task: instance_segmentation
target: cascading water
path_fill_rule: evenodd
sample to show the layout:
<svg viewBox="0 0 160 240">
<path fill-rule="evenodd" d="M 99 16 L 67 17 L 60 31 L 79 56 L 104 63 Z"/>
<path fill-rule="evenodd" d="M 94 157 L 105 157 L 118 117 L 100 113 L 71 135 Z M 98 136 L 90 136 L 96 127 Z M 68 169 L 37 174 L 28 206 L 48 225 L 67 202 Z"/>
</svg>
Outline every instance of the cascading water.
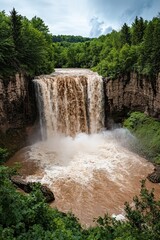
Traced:
<svg viewBox="0 0 160 240">
<path fill-rule="evenodd" d="M 104 128 L 104 107 L 103 84 L 102 78 L 98 75 L 88 70 L 58 69 L 55 73 L 49 76 L 40 76 L 34 80 L 36 91 L 40 120 L 42 137 L 44 141 L 39 142 L 18 152 L 13 159 L 10 160 L 10 164 L 16 161 L 22 162 L 22 167 L 21 172 L 30 181 L 38 181 L 48 185 L 53 190 L 56 199 L 53 205 L 66 212 L 72 210 L 75 215 L 79 218 L 82 224 L 90 225 L 93 224 L 93 218 L 100 216 L 107 212 L 111 214 L 119 214 L 123 212 L 124 201 L 131 201 L 133 196 L 139 193 L 140 185 L 140 180 L 146 178 L 147 174 L 153 170 L 153 165 L 129 150 L 134 144 L 136 140 L 126 129 L 116 129 L 112 131 L 102 131 Z M 149 187 L 153 187 L 153 183 L 147 183 Z"/>
<path fill-rule="evenodd" d="M 100 131 L 104 126 L 104 105 L 103 86 L 103 82 L 102 77 L 97 74 L 89 70 L 63 70 L 57 69 L 54 75 L 46 76 L 41 76 L 34 80 L 36 91 L 39 112 L 41 124 L 42 139 L 45 139 L 54 136 L 55 133 L 62 133 L 68 136 L 74 136 L 78 133 L 82 132 L 89 133 L 95 133 Z"/>
</svg>

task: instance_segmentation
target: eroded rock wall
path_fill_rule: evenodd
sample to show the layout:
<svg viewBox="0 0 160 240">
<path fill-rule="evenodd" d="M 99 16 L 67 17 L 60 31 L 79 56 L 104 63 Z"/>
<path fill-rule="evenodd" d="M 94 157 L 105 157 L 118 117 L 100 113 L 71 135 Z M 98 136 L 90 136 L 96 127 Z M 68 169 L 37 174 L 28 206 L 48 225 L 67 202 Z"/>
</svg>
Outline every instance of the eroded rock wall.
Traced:
<svg viewBox="0 0 160 240">
<path fill-rule="evenodd" d="M 105 90 L 107 102 L 106 106 L 108 114 L 117 122 L 122 121 L 122 119 L 127 116 L 125 115 L 130 111 L 139 111 L 148 113 L 151 116 L 158 118 L 160 118 L 160 73 L 159 76 L 156 80 L 156 85 L 153 87 L 150 81 L 146 78 L 138 75 L 134 73 L 131 73 L 130 75 L 113 80 L 107 79 L 109 80 L 105 80 Z"/>
<path fill-rule="evenodd" d="M 18 134 L 19 136 L 22 133 L 24 141 L 26 140 L 24 135 L 27 135 L 28 127 L 33 126 L 34 123 L 36 119 L 37 114 L 35 100 L 35 93 L 33 84 L 31 80 L 21 74 L 17 74 L 13 77 L 8 78 L 10 79 L 0 79 L 0 145 L 1 145 L 6 141 L 14 141 L 14 136 Z M 11 137 L 9 138 L 10 133 L 11 133 Z M 17 144 L 19 144 L 18 141 Z M 5 142 L 4 145 L 6 145 Z M 7 140 L 6 138 L 7 135 Z"/>
</svg>

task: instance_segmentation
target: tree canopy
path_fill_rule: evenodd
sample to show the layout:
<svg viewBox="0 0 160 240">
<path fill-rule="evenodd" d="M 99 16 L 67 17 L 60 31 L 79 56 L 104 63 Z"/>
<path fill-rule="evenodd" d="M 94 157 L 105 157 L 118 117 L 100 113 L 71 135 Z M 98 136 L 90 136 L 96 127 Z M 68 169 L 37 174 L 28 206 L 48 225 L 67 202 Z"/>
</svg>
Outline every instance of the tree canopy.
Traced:
<svg viewBox="0 0 160 240">
<path fill-rule="evenodd" d="M 52 36 L 49 32 L 48 27 L 44 23 L 42 19 L 35 17 L 29 21 L 26 17 L 23 17 L 17 13 L 14 7 L 9 16 L 5 14 L 5 11 L 0 12 L 0 66 L 1 64 L 0 73 L 1 77 L 13 75 L 17 72 L 23 72 L 23 73 L 31 76 L 53 72 L 54 68 L 53 50 L 52 41 Z"/>
<path fill-rule="evenodd" d="M 78 42 L 74 42 L 68 41 L 66 45 L 65 36 L 58 41 L 53 37 L 54 42 L 53 45 L 54 51 L 55 67 L 70 67 L 91 68 L 96 71 L 103 76 L 111 78 L 115 78 L 120 75 L 125 74 L 132 71 L 148 76 L 152 80 L 157 78 L 157 76 L 160 71 L 160 26 L 160 20 L 159 15 L 148 22 L 141 17 L 139 19 L 137 16 L 131 26 L 128 26 L 125 22 L 119 32 L 114 30 L 110 33 L 106 35 L 103 35 L 98 38 L 91 39 L 90 41 Z"/>
<path fill-rule="evenodd" d="M 110 33 L 93 39 L 79 36 L 63 35 L 59 35 L 57 36 L 50 34 L 48 26 L 47 27 L 42 19 L 36 16 L 30 20 L 18 14 L 14 7 L 9 16 L 5 14 L 5 11 L 0 12 L 0 61 L 1 67 L 0 72 L 0 76 L 4 76 L 14 74 L 18 71 L 22 71 L 29 75 L 36 75 L 50 73 L 54 70 L 54 67 L 67 67 L 90 68 L 102 75 L 110 78 L 114 78 L 132 71 L 148 76 L 154 86 L 154 81 L 160 71 L 160 19 L 159 15 L 150 21 L 145 21 L 142 17 L 138 18 L 137 16 L 130 27 L 125 22 L 119 32 L 114 30 Z"/>
</svg>

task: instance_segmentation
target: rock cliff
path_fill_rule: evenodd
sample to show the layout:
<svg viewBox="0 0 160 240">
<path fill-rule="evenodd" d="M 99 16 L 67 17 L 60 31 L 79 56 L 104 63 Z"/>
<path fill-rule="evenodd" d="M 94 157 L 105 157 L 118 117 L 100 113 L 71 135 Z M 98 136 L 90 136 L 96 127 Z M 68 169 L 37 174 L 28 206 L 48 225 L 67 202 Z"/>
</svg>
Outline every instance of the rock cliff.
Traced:
<svg viewBox="0 0 160 240">
<path fill-rule="evenodd" d="M 113 118 L 114 121 L 119 122 L 125 117 L 129 111 L 139 111 L 148 113 L 151 116 L 158 118 L 160 118 L 160 73 L 159 75 L 155 82 L 155 85 L 151 84 L 151 81 L 150 81 L 146 78 L 138 75 L 134 73 L 132 73 L 127 76 L 118 78 L 114 80 L 108 79 L 105 80 L 106 107 L 106 112 L 110 113 L 109 114 L 109 117 Z"/>
<path fill-rule="evenodd" d="M 35 122 L 36 116 L 36 111 L 35 96 L 33 84 L 31 80 L 27 78 L 20 74 L 17 74 L 13 77 L 8 78 L 10 79 L 0 79 L 0 146 L 5 145 L 5 141 L 9 142 L 14 140 L 13 138 L 17 136 L 18 135 L 22 135 L 24 139 L 26 137 L 24 137 L 27 133 L 27 127 L 31 126 Z M 7 140 L 6 138 L 7 135 Z M 20 143 L 21 145 L 21 140 Z"/>
</svg>

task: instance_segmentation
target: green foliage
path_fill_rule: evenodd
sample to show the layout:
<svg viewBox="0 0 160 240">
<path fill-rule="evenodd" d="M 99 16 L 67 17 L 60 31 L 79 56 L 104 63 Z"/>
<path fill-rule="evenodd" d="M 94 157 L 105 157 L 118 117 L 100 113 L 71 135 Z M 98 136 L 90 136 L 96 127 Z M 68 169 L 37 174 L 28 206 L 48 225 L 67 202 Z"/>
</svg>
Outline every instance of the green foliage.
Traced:
<svg viewBox="0 0 160 240">
<path fill-rule="evenodd" d="M 102 75 L 106 77 L 113 78 L 127 74 L 132 71 L 148 76 L 156 95 L 156 80 L 157 76 L 160 71 L 160 20 L 159 15 L 148 22 L 141 17 L 137 17 L 130 28 L 125 22 L 124 24 L 119 32 L 113 30 L 110 34 L 105 35 L 92 39 L 79 36 L 74 36 L 58 35 L 60 36 L 51 35 L 48 28 L 41 18 L 35 16 L 30 21 L 25 17 L 23 17 L 17 13 L 14 7 L 10 16 L 7 16 L 4 11 L 0 13 L 0 62 L 1 66 L 0 73 L 0 77 L 13 75 L 18 71 L 22 71 L 31 76 L 35 75 L 44 74 L 52 72 L 54 67 L 69 67 L 90 68 Z"/>
<path fill-rule="evenodd" d="M 103 76 L 111 78 L 115 78 L 119 76 L 127 74 L 132 71 L 148 76 L 156 95 L 156 80 L 157 76 L 160 71 L 160 20 L 159 16 L 154 18 L 148 22 L 141 17 L 137 17 L 130 28 L 125 22 L 124 24 L 119 32 L 113 30 L 110 34 L 105 35 L 92 39 L 79 36 L 74 36 L 58 35 L 60 36 L 51 35 L 48 28 L 41 18 L 35 16 L 29 21 L 27 18 L 20 15 L 13 9 L 10 16 L 7 16 L 4 11 L 0 13 L 0 62 L 1 66 L 0 73 L 0 77 L 13 75 L 16 71 L 21 71 L 31 76 L 35 75 L 44 74 L 52 72 L 54 67 L 67 67 L 90 68 L 96 71 Z"/>
<path fill-rule="evenodd" d="M 137 112 L 133 112 L 128 119 L 126 119 L 124 123 L 124 127 L 128 128 L 138 139 L 139 140 L 142 152 L 150 159 L 151 159 L 157 162 L 158 163 L 159 162 L 160 150 L 160 122 L 155 120 L 152 118 L 143 113 Z"/>
<path fill-rule="evenodd" d="M 16 11 L 14 7 L 13 10 L 10 12 L 11 16 L 10 14 L 11 30 L 14 45 L 16 56 L 17 61 L 18 61 L 20 56 L 18 55 L 21 53 L 22 45 L 22 32 L 21 34 L 22 26 L 22 18 Z"/>
<path fill-rule="evenodd" d="M 22 31 L 23 35 L 22 39 L 23 43 L 23 54 L 21 60 L 22 66 L 23 64 L 23 69 L 28 73 L 33 76 L 34 75 L 51 72 L 53 67 L 52 65 L 53 63 L 50 58 L 50 53 L 52 46 L 49 46 L 46 39 L 44 34 L 35 28 L 34 28 L 30 22 L 24 20 L 23 23 L 23 27 Z M 33 42 L 32 38 L 33 39 L 35 40 Z"/>
<path fill-rule="evenodd" d="M 23 17 L 17 13 L 18 12 L 14 9 L 10 12 L 10 16 L 7 16 L 4 11 L 0 13 L 0 62 L 1 66 L 0 73 L 0 77 L 8 77 L 15 74 L 17 72 L 23 72 L 26 74 L 31 76 L 53 72 L 54 68 L 53 55 L 52 36 L 49 32 L 48 28 L 44 23 L 42 19 L 35 17 L 30 21 L 25 17 Z"/>
<path fill-rule="evenodd" d="M 92 40 L 90 39 L 92 38 L 88 38 L 80 36 L 66 35 L 57 35 L 59 36 L 54 35 L 53 34 L 52 39 L 54 43 L 59 42 L 64 42 L 73 43 L 84 42 Z"/>
<path fill-rule="evenodd" d="M 21 239 L 25 240 L 34 239 L 82 239 L 82 230 L 80 225 L 75 217 L 71 214 L 65 214 L 61 213 L 56 209 L 52 209 L 46 204 L 44 200 L 41 192 L 38 185 L 34 187 L 32 193 L 28 195 L 24 195 L 16 191 L 14 187 L 9 179 L 13 173 L 10 169 L 0 165 L 0 239 L 4 240 L 9 239 L 9 240 L 16 239 Z"/>
<path fill-rule="evenodd" d="M 8 150 L 6 149 L 0 148 L 0 164 L 4 163 L 8 158 L 9 154 Z"/>
<path fill-rule="evenodd" d="M 132 25 L 132 43 L 133 45 L 137 45 L 143 41 L 144 34 L 146 26 L 147 23 L 145 22 L 144 21 L 142 17 L 141 16 L 139 20 L 138 17 L 136 17 L 134 23 Z"/>
<path fill-rule="evenodd" d="M 126 23 L 122 26 L 122 27 L 120 35 L 121 35 L 121 41 L 122 45 L 127 44 L 131 44 L 131 36 L 130 29 Z"/>
<path fill-rule="evenodd" d="M 137 235 L 137 239 L 159 239 L 160 233 L 160 201 L 156 201 L 154 195 L 154 190 L 148 191 L 145 186 L 145 182 L 143 180 L 142 182 L 140 196 L 140 197 L 135 196 L 133 200 L 134 204 L 134 207 L 132 207 L 127 203 L 125 203 L 125 207 L 126 217 L 127 218 L 132 229 L 134 229 L 135 234 Z"/>
<path fill-rule="evenodd" d="M 154 195 L 154 191 L 148 191 L 145 187 L 144 180 L 142 183 L 140 197 L 134 197 L 132 206 L 125 202 L 125 213 L 126 221 L 118 221 L 107 214 L 103 217 L 98 218 L 96 226 L 87 229 L 83 229 L 73 214 L 69 213 L 67 214 L 60 212 L 56 209 L 52 209 L 46 204 L 44 200 L 38 184 L 33 189 L 32 194 L 25 195 L 17 191 L 10 181 L 11 175 L 15 174 L 14 170 L 8 168 L 0 165 L 0 239 L 4 240 L 8 239 L 9 240 L 30 240 L 37 239 L 41 240 L 48 239 L 58 240 L 62 239 L 67 240 L 138 240 L 152 240 L 159 239 L 160 231 L 160 202 L 155 200 Z"/>
<path fill-rule="evenodd" d="M 0 77 L 3 75 L 8 75 L 14 71 L 15 65 L 15 55 L 13 38 L 11 36 L 11 30 L 10 23 L 10 19 L 6 16 L 4 11 L 0 12 L 0 67 L 1 65 L 0 72 Z"/>
<path fill-rule="evenodd" d="M 100 217 L 97 222 L 98 226 L 90 229 L 89 231 L 90 233 L 88 239 L 99 239 L 103 240 L 107 239 L 112 240 L 112 239 L 117 240 L 151 240 L 160 239 L 160 201 L 156 201 L 154 195 L 154 190 L 150 191 L 146 189 L 144 180 L 142 181 L 140 194 L 140 197 L 134 196 L 132 205 L 125 203 L 125 215 L 126 221 L 119 221 L 106 215 L 102 218 Z"/>
<path fill-rule="evenodd" d="M 153 89 L 156 94 L 156 84 L 155 80 L 160 70 L 160 17 L 153 18 L 150 22 L 145 21 L 141 16 L 140 18 L 136 17 L 131 27 L 130 27 L 125 23 L 122 28 L 119 32 L 113 30 L 110 34 L 104 35 L 94 39 L 89 40 L 89 39 L 78 40 L 80 37 L 64 36 L 53 36 L 53 45 L 54 51 L 55 67 L 70 67 L 91 68 L 95 71 L 98 71 L 99 74 L 105 77 L 114 78 L 123 75 L 127 74 L 132 71 L 148 76 L 153 88 Z"/>
</svg>

